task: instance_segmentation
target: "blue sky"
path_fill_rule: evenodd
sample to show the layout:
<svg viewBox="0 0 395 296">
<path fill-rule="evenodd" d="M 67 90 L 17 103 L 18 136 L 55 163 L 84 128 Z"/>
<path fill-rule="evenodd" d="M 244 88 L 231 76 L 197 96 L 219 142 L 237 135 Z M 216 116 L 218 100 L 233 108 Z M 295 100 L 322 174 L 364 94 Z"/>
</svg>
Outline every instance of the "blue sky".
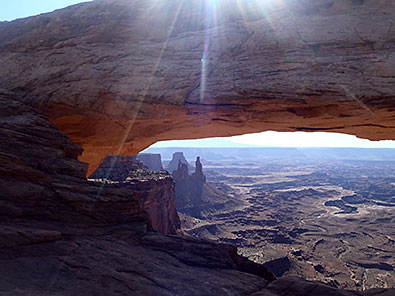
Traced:
<svg viewBox="0 0 395 296">
<path fill-rule="evenodd" d="M 88 2 L 90 1 L 72 0 L 0 0 L 0 21 L 10 21 L 18 18 L 22 18 L 48 12 L 75 4 L 83 2 Z"/>
<path fill-rule="evenodd" d="M 214 138 L 197 140 L 177 141 L 169 141 L 157 143 L 154 147 L 230 147 L 251 145 L 256 146 L 295 147 L 352 147 L 375 148 L 395 148 L 395 141 L 376 141 L 374 142 L 349 135 L 330 133 L 305 133 L 301 132 L 295 133 L 279 133 L 269 132 L 224 138 Z M 10 21 L 18 18 L 22 18 L 48 12 L 82 2 L 89 2 L 89 0 L 82 1 L 80 0 L 0 0 L 0 21 Z"/>
</svg>

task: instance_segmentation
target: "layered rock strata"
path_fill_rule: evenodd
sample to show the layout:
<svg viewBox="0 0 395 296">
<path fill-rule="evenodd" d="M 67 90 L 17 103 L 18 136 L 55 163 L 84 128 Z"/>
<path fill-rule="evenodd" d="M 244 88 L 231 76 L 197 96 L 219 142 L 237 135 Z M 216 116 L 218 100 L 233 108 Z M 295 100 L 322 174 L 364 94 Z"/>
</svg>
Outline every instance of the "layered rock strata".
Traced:
<svg viewBox="0 0 395 296">
<path fill-rule="evenodd" d="M 7 94 L 0 94 L 0 155 L 2 164 L 0 169 L 0 290 L 2 295 L 67 295 L 84 293 L 102 295 L 154 294 L 159 295 L 204 295 L 213 291 L 218 294 L 225 290 L 233 290 L 243 294 L 265 287 L 273 277 L 262 265 L 256 264 L 238 255 L 235 247 L 186 237 L 166 236 L 150 231 L 151 227 L 147 213 L 142 209 L 138 196 L 141 192 L 154 190 L 148 181 L 141 186 L 142 175 L 130 179 L 127 186 L 86 181 L 85 177 L 87 165 L 76 160 L 82 149 L 74 144 L 47 119 L 32 108 L 12 99 Z M 158 188 L 166 188 L 162 183 Z"/>
<path fill-rule="evenodd" d="M 161 156 L 160 154 L 148 153 L 139 153 L 137 156 L 138 159 L 149 169 L 155 171 L 159 171 L 163 170 L 162 159 L 161 161 Z"/>
<path fill-rule="evenodd" d="M 188 170 L 188 165 L 179 160 L 178 167 L 172 174 L 175 182 L 176 202 L 177 211 L 190 216 L 200 218 L 211 212 L 214 212 L 222 209 L 226 207 L 233 207 L 238 204 L 236 201 L 223 191 L 206 182 L 206 177 L 203 172 L 203 167 L 200 161 L 200 157 L 197 157 L 195 164 L 195 171 L 190 176 Z"/>
<path fill-rule="evenodd" d="M 55 125 L 33 108 L 10 98 L 9 96 L 0 94 L 0 131 L 0 206 L 0 221 L 13 221 L 17 219 L 33 219 L 39 221 L 53 221 L 86 225 L 147 220 L 147 214 L 139 207 L 137 198 L 130 194 L 129 190 L 110 185 L 106 186 L 89 182 L 84 178 L 88 165 L 77 160 L 78 156 L 82 153 L 82 149 L 70 141 L 70 139 L 57 129 Z"/>
<path fill-rule="evenodd" d="M 88 161 L 92 173 L 109 153 L 133 154 L 159 140 L 222 136 L 267 130 L 290 131 L 331 131 L 346 132 L 372 139 L 394 139 L 394 94 L 395 2 L 386 0 L 340 1 L 320 0 L 266 1 L 274 5 L 261 7 L 259 1 L 226 1 L 214 10 L 211 1 L 98 0 L 39 16 L 0 24 L 0 59 L 1 111 L 0 221 L 1 225 L 0 280 L 1 293 L 11 295 L 67 295 L 90 291 L 97 294 L 218 295 L 222 294 L 257 295 L 393 295 L 395 291 L 382 289 L 362 292 L 347 292 L 295 278 L 285 278 L 270 283 L 257 275 L 266 275 L 261 267 L 236 256 L 233 247 L 190 239 L 161 235 L 147 231 L 148 218 L 128 189 L 106 184 L 91 183 L 85 180 L 87 166 L 76 159 L 83 151 L 64 134 L 86 150 L 80 159 Z M 220 12 L 221 17 L 214 20 L 214 12 Z"/>
<path fill-rule="evenodd" d="M 185 165 L 186 173 L 187 175 L 189 172 L 189 170 L 193 169 L 193 168 L 186 159 L 183 153 L 184 152 L 175 152 L 174 154 L 173 152 L 172 158 L 166 167 L 166 170 L 170 172 L 171 174 L 180 167 L 180 163 Z"/>
<path fill-rule="evenodd" d="M 342 291 L 316 282 L 310 282 L 297 278 L 285 278 L 274 280 L 273 275 L 263 266 L 252 262 L 238 255 L 234 246 L 179 236 L 166 236 L 150 231 L 148 216 L 139 205 L 136 197 L 130 194 L 130 189 L 111 184 L 89 182 L 84 178 L 87 166 L 76 159 L 83 149 L 74 144 L 47 119 L 33 108 L 10 98 L 14 96 L 1 91 L 0 99 L 0 219 L 0 294 L 5 295 L 74 295 L 83 293 L 102 295 L 273 295 L 281 296 L 290 295 L 393 295 L 394 289 L 378 289 L 361 292 Z"/>
<path fill-rule="evenodd" d="M 338 0 L 242 1 L 235 0 L 221 1 L 184 0 L 180 1 L 97 0 L 35 17 L 0 23 L 0 87 L 18 92 L 18 99 L 37 107 L 76 143 L 85 149 L 81 159 L 90 163 L 89 173 L 93 172 L 108 154 L 136 154 L 156 141 L 233 135 L 267 130 L 288 131 L 327 131 L 348 133 L 375 140 L 384 139 L 395 139 L 394 111 L 395 55 L 395 2 L 386 0 L 370 0 L 360 1 Z"/>
<path fill-rule="evenodd" d="M 103 163 L 99 166 L 97 170 L 89 176 L 89 179 L 94 179 L 120 181 L 124 181 L 130 174 L 132 172 L 137 170 L 146 168 L 140 160 L 135 156 L 110 155 L 104 159 Z"/>
<path fill-rule="evenodd" d="M 173 179 L 166 171 L 153 171 L 143 168 L 143 163 L 134 156 L 109 155 L 94 173 L 88 179 L 105 184 L 110 183 L 122 188 L 129 189 L 132 196 L 136 198 L 140 207 L 148 214 L 151 225 L 153 229 L 163 234 L 176 234 L 180 229 L 180 222 L 176 208 L 176 198 Z"/>
<path fill-rule="evenodd" d="M 137 199 L 130 195 L 130 189 L 122 188 L 112 184 L 98 184 L 84 179 L 87 165 L 76 160 L 82 149 L 75 145 L 48 120 L 32 108 L 12 99 L 3 92 L 0 96 L 0 153 L 1 159 L 0 178 L 0 290 L 2 295 L 72 295 L 84 293 L 100 295 L 208 295 L 213 293 L 217 295 L 306 295 L 392 295 L 393 290 L 378 289 L 359 293 L 339 290 L 314 282 L 308 282 L 298 278 L 283 278 L 276 281 L 263 265 L 256 264 L 238 255 L 234 246 L 179 236 L 165 236 L 149 230 L 148 216 L 138 205 Z"/>
</svg>

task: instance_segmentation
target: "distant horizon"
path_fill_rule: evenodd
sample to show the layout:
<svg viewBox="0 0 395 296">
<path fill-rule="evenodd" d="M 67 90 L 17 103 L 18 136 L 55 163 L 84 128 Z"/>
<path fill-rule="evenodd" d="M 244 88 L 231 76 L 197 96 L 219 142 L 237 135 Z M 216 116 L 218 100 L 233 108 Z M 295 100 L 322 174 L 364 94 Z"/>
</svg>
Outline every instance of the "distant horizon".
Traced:
<svg viewBox="0 0 395 296">
<path fill-rule="evenodd" d="M 352 135 L 338 133 L 316 132 L 312 133 L 304 132 L 284 132 L 266 131 L 266 132 L 247 134 L 238 136 L 226 137 L 222 138 L 218 137 L 189 140 L 181 140 L 159 141 L 148 148 L 177 147 L 193 147 L 198 148 L 209 147 L 245 147 L 292 148 L 365 148 L 369 149 L 374 148 L 382 148 L 395 149 L 395 141 L 388 140 L 378 141 L 371 141 L 367 139 L 362 139 Z"/>
<path fill-rule="evenodd" d="M 138 153 L 151 153 L 149 152 L 143 152 L 152 149 L 208 149 L 212 148 L 225 149 L 241 148 L 246 149 L 252 148 L 273 149 L 273 148 L 280 149 L 374 149 L 391 150 L 395 150 L 395 148 L 387 147 L 291 147 L 269 146 L 254 146 L 248 147 L 244 146 L 224 147 L 219 147 L 215 146 L 211 147 L 207 146 L 197 146 L 193 147 L 193 146 L 188 147 L 184 146 L 168 146 L 164 147 L 149 147 Z"/>
<path fill-rule="evenodd" d="M 161 155 L 163 161 L 167 161 L 172 159 L 172 155 L 177 152 L 182 152 L 185 158 L 193 162 L 197 156 L 200 156 L 203 162 L 210 160 L 218 160 L 224 158 L 244 159 L 250 161 L 261 161 L 265 159 L 287 159 L 291 158 L 295 160 L 334 160 L 332 161 L 348 160 L 389 161 L 395 163 L 395 148 L 371 148 L 349 147 L 266 147 L 253 146 L 249 147 L 165 147 L 149 148 L 139 153 L 157 154 Z"/>
</svg>

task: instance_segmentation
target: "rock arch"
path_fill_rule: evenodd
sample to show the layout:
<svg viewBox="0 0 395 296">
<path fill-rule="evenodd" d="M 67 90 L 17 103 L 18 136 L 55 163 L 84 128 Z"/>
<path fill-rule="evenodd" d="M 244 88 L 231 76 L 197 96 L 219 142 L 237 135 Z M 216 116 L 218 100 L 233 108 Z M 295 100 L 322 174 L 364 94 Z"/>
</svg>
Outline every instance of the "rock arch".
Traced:
<svg viewBox="0 0 395 296">
<path fill-rule="evenodd" d="M 391 292 L 390 288 L 361 292 L 342 291 L 322 284 L 291 277 L 274 280 L 265 268 L 238 255 L 235 247 L 189 238 L 164 236 L 148 231 L 149 219 L 129 190 L 110 184 L 103 186 L 85 180 L 87 166 L 76 159 L 84 147 L 83 160 L 89 162 L 91 172 L 109 152 L 136 153 L 158 140 L 222 136 L 267 130 L 290 131 L 296 130 L 345 132 L 372 139 L 395 139 L 394 108 L 395 53 L 394 2 L 389 0 L 280 0 L 276 6 L 257 6 L 261 1 L 223 1 L 227 5 L 214 10 L 202 0 L 98 0 L 40 16 L 0 24 L 0 183 L 1 257 L 0 282 L 5 293 L 56 293 L 77 294 L 81 289 L 101 294 L 115 293 L 166 294 L 218 294 L 224 291 L 232 291 L 237 294 L 292 294 L 310 291 L 310 295 L 368 295 Z M 72 143 L 65 133 L 77 144 Z"/>
</svg>

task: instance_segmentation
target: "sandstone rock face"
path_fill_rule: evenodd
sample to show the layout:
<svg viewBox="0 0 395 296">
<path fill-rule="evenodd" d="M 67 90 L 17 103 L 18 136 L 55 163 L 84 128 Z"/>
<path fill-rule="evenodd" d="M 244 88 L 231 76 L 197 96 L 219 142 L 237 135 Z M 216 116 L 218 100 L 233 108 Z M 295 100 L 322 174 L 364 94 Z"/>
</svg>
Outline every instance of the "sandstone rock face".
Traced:
<svg viewBox="0 0 395 296">
<path fill-rule="evenodd" d="M 104 184 L 108 183 L 115 184 L 119 187 L 125 188 L 130 190 L 130 195 L 137 199 L 139 205 L 144 211 L 148 213 L 149 218 L 152 228 L 162 234 L 176 234 L 180 229 L 180 222 L 176 208 L 176 197 L 174 187 L 174 183 L 171 175 L 164 171 L 152 171 L 147 169 L 143 169 L 143 163 L 134 156 L 109 155 L 99 167 L 89 178 L 97 182 Z"/>
<path fill-rule="evenodd" d="M 149 231 L 148 216 L 142 209 L 137 198 L 130 194 L 131 190 L 116 184 L 100 184 L 85 180 L 86 164 L 76 160 L 82 149 L 74 144 L 47 119 L 33 108 L 13 99 L 1 92 L 0 97 L 0 266 L 0 295 L 78 295 L 83 294 L 110 295 L 315 295 L 393 295 L 395 289 L 379 289 L 367 291 L 363 293 L 338 290 L 316 282 L 306 282 L 299 278 L 286 278 L 274 280 L 273 275 L 263 266 L 252 262 L 238 255 L 235 247 L 194 238 L 178 236 L 164 236 L 156 232 Z"/>
<path fill-rule="evenodd" d="M 197 182 L 204 183 L 206 182 L 206 178 L 204 174 L 203 173 L 203 168 L 202 164 L 200 160 L 200 157 L 198 156 L 195 163 L 195 171 L 196 172 L 192 173 L 192 178 Z"/>
<path fill-rule="evenodd" d="M 67 223 L 77 223 L 83 225 L 93 225 L 105 223 L 111 223 L 141 221 L 147 221 L 147 215 L 141 208 L 136 197 L 131 195 L 129 190 L 111 185 L 104 186 L 90 182 L 85 179 L 87 164 L 81 162 L 76 159 L 82 151 L 80 147 L 74 144 L 45 117 L 41 115 L 33 108 L 11 99 L 8 95 L 0 94 L 0 164 L 0 221 L 13 221 L 19 219 L 35 219 L 39 221 L 61 221 Z"/>
<path fill-rule="evenodd" d="M 160 171 L 163 170 L 162 159 L 161 161 L 161 156 L 160 154 L 148 153 L 139 153 L 137 156 L 137 158 L 143 162 L 144 166 L 145 166 L 150 170 L 156 171 Z"/>
<path fill-rule="evenodd" d="M 232 199 L 226 193 L 206 182 L 206 177 L 203 172 L 203 167 L 200 161 L 200 157 L 197 157 L 195 164 L 195 171 L 190 176 L 188 173 L 188 166 L 179 159 L 178 168 L 172 174 L 175 182 L 176 200 L 176 206 L 178 211 L 182 213 L 190 216 L 199 218 L 203 216 L 207 213 L 214 212 L 223 208 L 226 206 L 233 206 L 237 203 Z"/>
<path fill-rule="evenodd" d="M 393 289 L 358 292 L 347 292 L 297 278 L 274 280 L 265 268 L 238 256 L 234 247 L 185 237 L 165 236 L 147 230 L 148 216 L 130 190 L 116 184 L 99 184 L 85 180 L 88 165 L 76 159 L 83 151 L 77 144 L 86 148 L 82 158 L 90 163 L 90 172 L 94 171 L 108 154 L 134 154 L 158 140 L 221 136 L 267 130 L 310 130 L 347 132 L 374 139 L 394 139 L 394 27 L 395 2 L 389 0 L 339 1 L 320 0 L 280 1 L 272 7 L 257 7 L 259 2 L 230 0 L 218 7 L 216 20 L 211 1 L 98 0 L 48 14 L 16 21 L 0 23 L 0 113 L 0 290 L 3 295 L 73 295 L 89 292 L 100 295 L 394 295 Z M 53 122 L 70 137 L 59 131 Z"/>
<path fill-rule="evenodd" d="M 192 165 L 189 164 L 184 155 L 183 152 L 174 152 L 171 160 L 169 163 L 166 167 L 166 170 L 172 173 L 179 168 L 180 168 L 180 163 L 187 165 L 183 169 L 187 171 L 181 173 L 184 174 L 188 175 L 190 169 L 191 170 L 193 168 Z"/>
<path fill-rule="evenodd" d="M 141 173 L 140 171 L 136 177 L 129 177 L 126 181 L 121 183 L 123 187 L 129 188 L 135 192 L 139 203 L 140 207 L 144 209 L 148 214 L 152 228 L 162 234 L 177 234 L 180 230 L 180 220 L 177 213 L 176 204 L 176 197 L 173 180 L 170 175 L 166 173 L 145 175 L 142 180 Z"/>
<path fill-rule="evenodd" d="M 143 169 L 144 167 L 143 163 L 134 156 L 113 155 L 109 155 L 104 159 L 103 163 L 99 166 L 97 170 L 89 176 L 89 179 L 103 179 L 117 181 L 124 181 L 130 174 L 132 172 L 138 169 Z"/>
<path fill-rule="evenodd" d="M 82 149 L 74 144 L 47 119 L 32 108 L 12 99 L 7 94 L 0 94 L 0 201 L 0 295 L 74 295 L 84 293 L 99 295 L 207 295 L 212 292 L 220 295 L 221 291 L 229 290 L 239 294 L 251 293 L 266 286 L 275 277 L 263 266 L 252 262 L 238 255 L 235 247 L 182 236 L 166 236 L 150 231 L 148 215 L 142 208 L 148 203 L 157 203 L 161 201 L 145 199 L 142 206 L 139 196 L 153 193 L 156 183 L 159 190 L 168 190 L 163 182 L 168 182 L 169 175 L 158 182 L 142 182 L 143 175 L 128 177 L 129 184 L 125 186 L 116 183 L 108 184 L 86 181 L 85 176 L 87 165 L 76 160 Z M 156 192 L 158 197 L 167 192 Z"/>
<path fill-rule="evenodd" d="M 349 133 L 372 139 L 395 139 L 394 112 L 395 52 L 395 2 L 387 0 L 369 0 L 361 1 L 339 0 L 239 1 L 180 1 L 98 0 L 39 16 L 0 24 L 0 87 L 18 92 L 18 100 L 36 106 L 76 143 L 85 149 L 81 159 L 90 163 L 89 172 L 93 172 L 108 154 L 135 154 L 151 144 L 160 140 L 223 136 L 268 130 L 287 131 L 328 131 Z"/>
</svg>

